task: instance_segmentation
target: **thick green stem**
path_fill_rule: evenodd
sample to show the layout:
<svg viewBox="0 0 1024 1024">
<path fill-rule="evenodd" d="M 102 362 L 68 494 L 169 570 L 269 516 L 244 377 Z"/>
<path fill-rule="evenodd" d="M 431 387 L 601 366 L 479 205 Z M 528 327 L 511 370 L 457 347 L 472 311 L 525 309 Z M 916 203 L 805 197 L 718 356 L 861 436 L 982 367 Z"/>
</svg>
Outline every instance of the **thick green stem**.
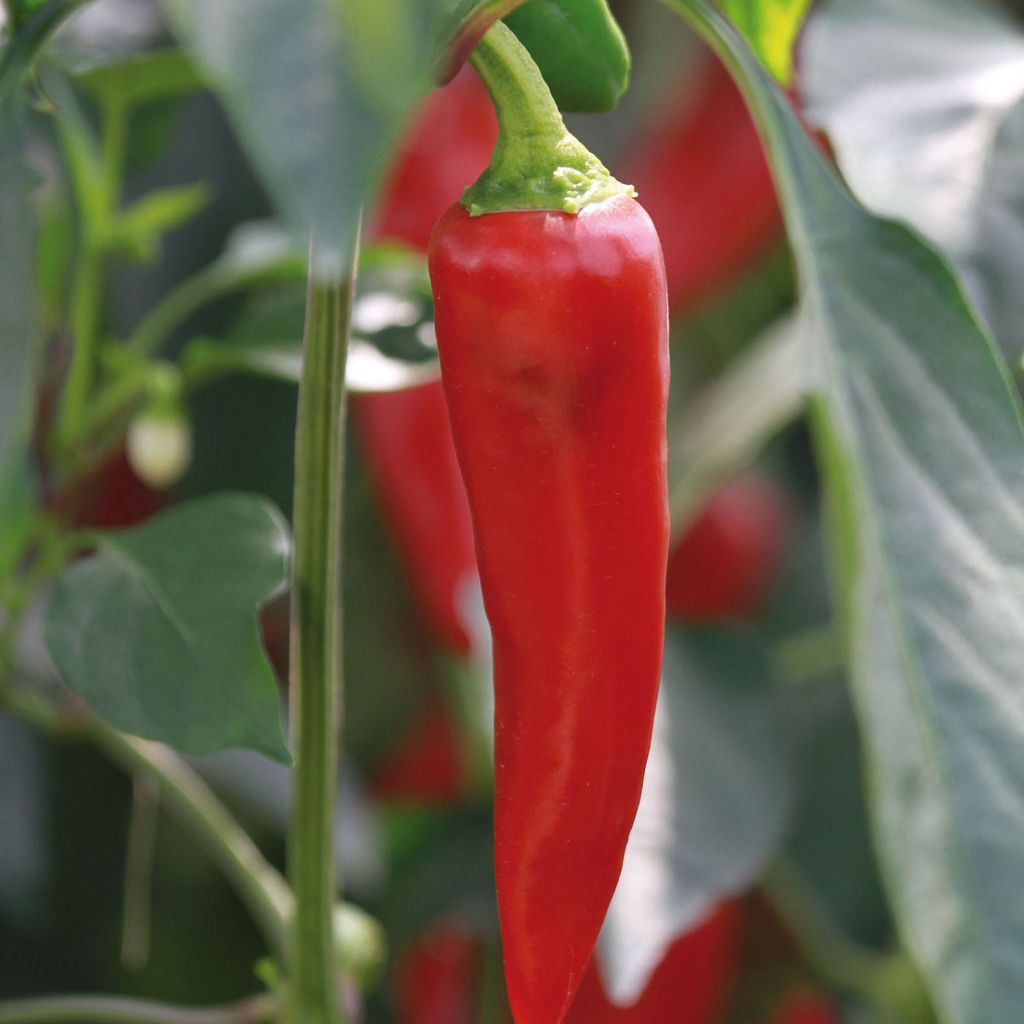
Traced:
<svg viewBox="0 0 1024 1024">
<path fill-rule="evenodd" d="M 635 195 L 634 189 L 615 180 L 601 162 L 567 130 L 548 87 L 532 58 L 510 29 L 498 21 L 475 48 L 471 60 L 488 89 L 496 107 L 499 124 L 499 135 L 488 170 L 464 193 L 463 204 L 472 216 L 516 210 L 553 210 L 576 214 L 586 205 L 618 195 Z"/>
<path fill-rule="evenodd" d="M 344 381 L 352 282 L 319 283 L 310 272 L 296 446 L 290 688 L 293 747 L 295 752 L 294 799 L 288 846 L 288 874 L 295 900 L 290 949 L 292 1016 L 294 1024 L 337 1024 L 341 1019 L 333 928 L 333 905 L 337 895 L 334 867 L 334 816 L 338 761 L 337 740 L 340 715 L 341 667 L 341 535 L 344 431 Z"/>
<path fill-rule="evenodd" d="M 0 1003 L 0 1024 L 110 1024 L 260 1024 L 271 1019 L 275 1011 L 276 1001 L 271 996 L 261 996 L 230 1005 L 210 1007 L 186 1007 L 108 995 L 70 995 L 31 998 Z"/>
</svg>

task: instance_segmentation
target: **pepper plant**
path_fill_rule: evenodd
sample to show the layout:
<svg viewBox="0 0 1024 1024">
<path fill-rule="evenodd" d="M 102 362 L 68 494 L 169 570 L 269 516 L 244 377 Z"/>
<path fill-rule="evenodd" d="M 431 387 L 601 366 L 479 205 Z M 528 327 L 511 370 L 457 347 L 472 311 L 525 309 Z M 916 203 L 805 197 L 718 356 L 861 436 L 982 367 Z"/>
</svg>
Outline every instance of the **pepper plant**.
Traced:
<svg viewBox="0 0 1024 1024">
<path fill-rule="evenodd" d="M 122 921 L 96 929 L 97 945 L 120 933 L 120 968 L 97 968 L 73 928 L 54 940 L 32 884 L 0 885 L 0 1022 L 495 1022 L 848 1020 L 916 1024 L 1011 1024 L 1024 1001 L 1024 730 L 1019 692 L 1024 654 L 1024 446 L 1018 373 L 1023 348 L 1014 273 L 1024 248 L 1018 166 L 1024 51 L 1018 4 L 777 0 L 393 0 L 3 0 L 0 99 L 0 858 L 35 880 L 46 856 L 40 764 L 86 743 L 133 782 L 110 806 L 127 814 Z M 181 881 L 197 851 L 226 879 L 247 916 L 175 979 L 161 915 L 204 914 Z M 27 965 L 33 930 L 64 951 L 42 980 Z M 175 857 L 157 826 L 161 807 L 181 832 Z"/>
</svg>

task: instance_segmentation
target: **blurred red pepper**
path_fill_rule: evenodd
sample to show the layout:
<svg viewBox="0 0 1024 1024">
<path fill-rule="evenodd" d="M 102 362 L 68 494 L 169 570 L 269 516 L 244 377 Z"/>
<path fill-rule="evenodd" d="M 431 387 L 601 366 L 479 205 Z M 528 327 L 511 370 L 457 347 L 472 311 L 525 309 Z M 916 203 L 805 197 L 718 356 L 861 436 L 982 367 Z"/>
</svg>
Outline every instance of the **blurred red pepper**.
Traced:
<svg viewBox="0 0 1024 1024">
<path fill-rule="evenodd" d="M 805 992 L 790 997 L 771 1019 L 771 1024 L 841 1024 L 841 1019 L 834 1007 L 820 995 L 813 992 Z"/>
<path fill-rule="evenodd" d="M 786 502 L 780 487 L 771 478 L 748 472 L 724 485 L 710 499 L 670 554 L 666 584 L 666 604 L 668 617 L 690 622 L 709 622 L 741 619 L 755 612 L 766 591 L 783 553 L 788 515 Z"/>
<path fill-rule="evenodd" d="M 450 205 L 458 199 L 466 186 L 477 178 L 487 166 L 497 135 L 497 121 L 487 91 L 472 70 L 466 66 L 448 86 L 431 93 L 422 104 L 397 152 L 378 198 L 376 213 L 370 218 L 369 235 L 375 241 L 401 243 L 420 251 L 426 250 L 433 227 Z"/>
<path fill-rule="evenodd" d="M 706 921 L 691 932 L 681 937 L 671 946 L 637 1002 L 627 1007 L 616 1006 L 608 999 L 596 960 L 592 960 L 565 1024 L 716 1024 L 723 1019 L 735 973 L 740 912 L 738 905 L 730 902 L 722 905 Z"/>
<path fill-rule="evenodd" d="M 73 494 L 61 500 L 74 501 L 73 518 L 74 525 L 81 528 L 115 529 L 133 526 L 154 515 L 167 505 L 167 498 L 142 482 L 131 467 L 123 448 L 114 454 Z M 59 501 L 55 511 L 60 515 L 63 511 Z"/>
<path fill-rule="evenodd" d="M 353 395 L 352 410 L 359 436 L 369 478 L 409 577 L 409 581 L 433 638 L 442 645 L 462 654 L 469 652 L 470 640 L 460 617 L 459 600 L 467 583 L 475 578 L 476 562 L 470 514 L 464 486 L 457 462 L 442 387 L 439 381 L 400 391 Z"/>
<path fill-rule="evenodd" d="M 430 701 L 422 714 L 414 721 L 408 734 L 402 736 L 396 753 L 386 758 L 369 780 L 369 792 L 379 800 L 412 801 L 423 803 L 447 803 L 455 801 L 463 795 L 465 775 L 460 750 L 460 741 L 451 717 L 440 699 L 435 698 Z"/>
<path fill-rule="evenodd" d="M 352 395 L 351 408 L 368 473 L 426 621 L 437 643 L 461 653 L 468 653 L 470 643 L 457 608 L 460 585 L 475 575 L 475 556 L 469 509 L 456 459 L 441 383 L 435 382 L 400 391 Z M 373 240 L 398 242 L 425 251 L 432 229 L 440 217 L 487 165 L 498 132 L 492 104 L 479 78 L 467 67 L 448 86 L 431 94 L 414 120 L 382 190 L 370 231 Z"/>
<path fill-rule="evenodd" d="M 476 1020 L 475 1009 L 482 948 L 479 937 L 469 930 L 457 924 L 444 924 L 436 927 L 402 955 L 397 965 L 395 978 L 398 1019 L 401 1024 L 472 1024 Z"/>
<path fill-rule="evenodd" d="M 658 229 L 664 251 L 669 298 L 673 311 L 685 311 L 738 276 L 766 252 L 771 243 L 782 235 L 782 220 L 771 174 L 758 133 L 737 87 L 720 61 L 709 54 L 692 100 L 684 103 L 647 125 L 631 145 L 632 161 L 625 164 L 625 180 L 630 181 Z"/>
</svg>

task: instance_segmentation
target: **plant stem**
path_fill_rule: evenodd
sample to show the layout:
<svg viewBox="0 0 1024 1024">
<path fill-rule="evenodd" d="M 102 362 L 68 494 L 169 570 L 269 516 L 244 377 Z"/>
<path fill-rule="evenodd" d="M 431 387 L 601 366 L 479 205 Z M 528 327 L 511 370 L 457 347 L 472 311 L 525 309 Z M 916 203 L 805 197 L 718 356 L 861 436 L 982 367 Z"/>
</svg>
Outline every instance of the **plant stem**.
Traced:
<svg viewBox="0 0 1024 1024">
<path fill-rule="evenodd" d="M 102 157 L 98 184 L 83 180 L 81 167 L 76 170 L 75 177 L 81 221 L 80 251 L 73 280 L 70 317 L 73 345 L 70 365 L 62 393 L 57 425 L 57 440 L 61 457 L 66 458 L 71 454 L 78 439 L 94 380 L 96 353 L 101 317 L 104 276 L 104 240 L 108 227 L 120 200 L 121 180 L 125 146 L 125 110 L 122 103 L 114 102 L 103 107 Z"/>
<path fill-rule="evenodd" d="M 301 279 L 303 267 L 299 259 L 283 258 L 276 263 L 256 266 L 248 270 L 226 266 L 219 260 L 184 281 L 162 299 L 143 320 L 126 343 L 126 350 L 137 357 L 151 356 L 174 330 L 199 309 L 211 302 L 265 284 Z"/>
<path fill-rule="evenodd" d="M 0 695 L 3 704 L 23 718 L 50 732 L 60 733 L 77 730 L 129 773 L 152 779 L 164 804 L 178 819 L 188 826 L 211 858 L 230 880 L 260 926 L 270 946 L 279 953 L 283 953 L 291 907 L 291 896 L 283 878 L 264 858 L 252 840 L 193 770 L 175 753 L 163 745 L 125 735 L 86 712 L 73 716 L 61 714 L 51 702 L 11 690 Z"/>
<path fill-rule="evenodd" d="M 270 995 L 258 996 L 233 1004 L 210 1007 L 187 1007 L 107 995 L 69 995 L 31 998 L 0 1003 L 0 1024 L 120 1024 L 256 1024 L 271 1019 L 276 1007 L 276 1000 Z"/>
<path fill-rule="evenodd" d="M 493 99 L 498 118 L 499 132 L 489 167 L 465 193 L 462 202 L 472 216 L 515 210 L 539 209 L 578 213 L 583 206 L 619 195 L 634 195 L 632 188 L 615 180 L 597 158 L 567 130 L 550 91 L 532 57 L 510 29 L 499 21 L 489 30 L 473 51 L 471 60 Z"/>
<path fill-rule="evenodd" d="M 825 982 L 858 995 L 871 1004 L 886 1024 L 932 1024 L 934 1019 L 927 994 L 912 964 L 901 950 L 888 953 L 875 952 L 851 940 L 834 921 L 813 890 L 793 867 L 780 862 L 769 872 L 762 885 L 763 891 L 793 935 L 806 962 Z"/>
<path fill-rule="evenodd" d="M 291 721 L 295 759 L 293 811 L 288 840 L 288 874 L 295 900 L 289 960 L 293 1021 L 297 1024 L 337 1024 L 341 1019 L 333 929 L 333 906 L 336 896 L 333 845 L 341 682 L 341 538 L 344 426 L 344 382 L 352 282 L 356 261 L 349 281 L 317 282 L 311 257 L 296 443 L 290 685 Z"/>
</svg>

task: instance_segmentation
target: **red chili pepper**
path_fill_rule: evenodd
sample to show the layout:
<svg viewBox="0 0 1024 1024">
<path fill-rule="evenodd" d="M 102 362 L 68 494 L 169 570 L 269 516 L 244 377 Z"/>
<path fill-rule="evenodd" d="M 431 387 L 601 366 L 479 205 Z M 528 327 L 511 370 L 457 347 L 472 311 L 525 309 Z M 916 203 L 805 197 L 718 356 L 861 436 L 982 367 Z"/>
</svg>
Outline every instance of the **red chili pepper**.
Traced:
<svg viewBox="0 0 1024 1024">
<path fill-rule="evenodd" d="M 596 960 L 592 961 L 567 1019 L 567 1024 L 716 1024 L 723 1019 L 735 973 L 740 912 L 736 903 L 725 903 L 699 927 L 678 939 L 668 951 L 638 1001 L 631 1006 L 621 1007 L 609 1001 Z"/>
<path fill-rule="evenodd" d="M 466 928 L 452 924 L 440 925 L 402 955 L 396 970 L 396 991 L 399 1021 L 403 1024 L 473 1024 L 477 983 L 481 953 L 480 939 Z"/>
<path fill-rule="evenodd" d="M 841 1019 L 832 1005 L 817 993 L 807 992 L 791 997 L 775 1015 L 772 1019 L 772 1024 L 841 1024 Z"/>
<path fill-rule="evenodd" d="M 758 133 L 738 89 L 718 59 L 709 55 L 693 101 L 673 110 L 647 127 L 633 145 L 634 160 L 627 167 L 628 175 L 661 235 L 664 250 L 669 296 L 673 310 L 686 310 L 730 281 L 762 255 L 773 240 L 782 236 L 782 220 L 771 174 Z"/>
<path fill-rule="evenodd" d="M 368 473 L 429 628 L 440 644 L 465 654 L 471 646 L 457 607 L 460 585 L 475 575 L 475 556 L 469 510 L 452 443 L 448 415 L 440 381 L 401 391 L 352 395 L 351 408 Z M 498 132 L 493 107 L 480 80 L 467 67 L 445 89 L 437 90 L 425 101 L 400 150 L 383 189 L 370 233 L 377 241 L 397 241 L 425 252 L 432 227 L 462 191 L 486 166 Z"/>
<path fill-rule="evenodd" d="M 693 622 L 727 621 L 747 617 L 755 611 L 780 560 L 784 548 L 788 508 L 779 487 L 770 478 L 748 473 L 726 484 L 709 500 L 670 555 L 666 583 L 667 614 L 672 618 Z"/>
<path fill-rule="evenodd" d="M 661 665 L 667 537 L 665 408 L 668 378 L 667 311 L 663 259 L 651 219 L 568 132 L 537 70 L 510 32 L 499 22 L 478 47 L 473 59 L 496 101 L 501 131 L 490 169 L 437 226 L 429 250 L 439 352 L 455 442 L 472 509 L 483 595 L 494 641 L 496 803 L 495 857 L 507 987 L 518 1024 L 561 1024 L 584 972 L 617 880 L 642 784 Z"/>
</svg>

